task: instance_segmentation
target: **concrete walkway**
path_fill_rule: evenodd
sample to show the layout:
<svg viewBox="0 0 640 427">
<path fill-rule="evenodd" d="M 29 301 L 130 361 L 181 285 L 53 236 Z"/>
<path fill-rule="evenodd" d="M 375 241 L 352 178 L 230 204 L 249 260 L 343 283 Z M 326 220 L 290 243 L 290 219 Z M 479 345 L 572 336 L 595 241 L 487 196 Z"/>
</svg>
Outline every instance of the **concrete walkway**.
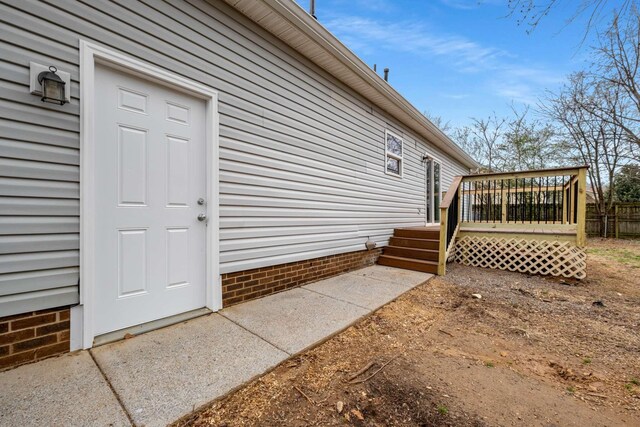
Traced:
<svg viewBox="0 0 640 427">
<path fill-rule="evenodd" d="M 127 425 L 163 426 L 238 387 L 290 357 L 344 329 L 362 317 L 430 278 L 429 274 L 378 266 L 373 266 L 228 308 L 217 313 L 204 316 L 122 341 L 20 367 L 0 374 L 0 426 L 41 426 Z"/>
</svg>

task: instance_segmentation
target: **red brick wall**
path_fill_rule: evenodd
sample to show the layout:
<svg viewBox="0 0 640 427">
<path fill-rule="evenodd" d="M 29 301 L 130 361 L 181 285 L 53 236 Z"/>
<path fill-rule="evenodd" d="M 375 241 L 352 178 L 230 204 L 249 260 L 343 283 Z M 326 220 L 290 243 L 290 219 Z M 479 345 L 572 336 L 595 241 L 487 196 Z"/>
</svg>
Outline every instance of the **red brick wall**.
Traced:
<svg viewBox="0 0 640 427">
<path fill-rule="evenodd" d="M 70 348 L 70 311 L 68 307 L 45 310 L 0 318 L 0 370 L 16 366 L 25 363 L 42 359 L 57 354 L 68 352 Z"/>
<path fill-rule="evenodd" d="M 370 251 L 359 251 L 317 258 L 313 259 L 277 265 L 238 272 L 222 274 L 222 285 L 223 307 L 228 306 L 274 293 L 349 271 L 374 264 L 380 254 L 381 250 L 377 249 Z"/>
</svg>

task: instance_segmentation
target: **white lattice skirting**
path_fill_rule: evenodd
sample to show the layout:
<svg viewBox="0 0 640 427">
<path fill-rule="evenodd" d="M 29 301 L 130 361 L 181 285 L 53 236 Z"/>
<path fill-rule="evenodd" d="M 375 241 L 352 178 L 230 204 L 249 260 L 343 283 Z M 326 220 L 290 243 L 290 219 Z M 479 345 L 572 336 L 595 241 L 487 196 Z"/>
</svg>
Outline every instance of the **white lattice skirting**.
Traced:
<svg viewBox="0 0 640 427">
<path fill-rule="evenodd" d="M 586 254 L 584 250 L 569 242 L 541 240 L 529 240 L 516 238 L 465 236 L 456 241 L 455 261 L 465 265 L 513 271 L 532 274 L 560 276 L 581 279 L 586 278 Z"/>
</svg>

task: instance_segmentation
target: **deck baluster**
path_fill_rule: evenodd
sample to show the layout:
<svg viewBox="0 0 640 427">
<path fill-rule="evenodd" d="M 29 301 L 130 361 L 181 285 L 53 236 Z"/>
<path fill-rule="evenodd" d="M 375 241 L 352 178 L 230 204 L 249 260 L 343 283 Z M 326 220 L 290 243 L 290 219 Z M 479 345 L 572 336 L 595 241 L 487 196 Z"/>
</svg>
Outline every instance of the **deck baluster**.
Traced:
<svg viewBox="0 0 640 427">
<path fill-rule="evenodd" d="M 557 183 L 557 176 L 554 176 L 554 182 L 553 201 L 553 214 L 552 219 L 553 217 L 553 222 L 557 221 L 556 210 L 557 205 L 556 204 Z M 564 178 L 563 176 L 563 180 L 564 182 Z"/>
<path fill-rule="evenodd" d="M 538 183 L 537 202 L 537 219 L 538 225 L 541 221 L 541 179 L 538 179 Z"/>
</svg>

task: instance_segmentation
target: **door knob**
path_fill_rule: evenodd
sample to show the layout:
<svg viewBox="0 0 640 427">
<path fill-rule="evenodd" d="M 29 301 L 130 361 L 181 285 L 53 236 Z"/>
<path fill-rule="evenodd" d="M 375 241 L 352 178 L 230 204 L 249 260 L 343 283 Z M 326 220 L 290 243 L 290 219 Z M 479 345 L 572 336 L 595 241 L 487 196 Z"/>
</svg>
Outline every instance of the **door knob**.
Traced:
<svg viewBox="0 0 640 427">
<path fill-rule="evenodd" d="M 201 222 L 206 220 L 207 219 L 207 215 L 204 213 L 200 213 L 197 217 L 198 221 L 202 221 Z"/>
<path fill-rule="evenodd" d="M 205 200 L 203 198 L 199 198 L 197 201 L 198 206 L 199 205 L 203 205 L 205 204 Z"/>
</svg>

